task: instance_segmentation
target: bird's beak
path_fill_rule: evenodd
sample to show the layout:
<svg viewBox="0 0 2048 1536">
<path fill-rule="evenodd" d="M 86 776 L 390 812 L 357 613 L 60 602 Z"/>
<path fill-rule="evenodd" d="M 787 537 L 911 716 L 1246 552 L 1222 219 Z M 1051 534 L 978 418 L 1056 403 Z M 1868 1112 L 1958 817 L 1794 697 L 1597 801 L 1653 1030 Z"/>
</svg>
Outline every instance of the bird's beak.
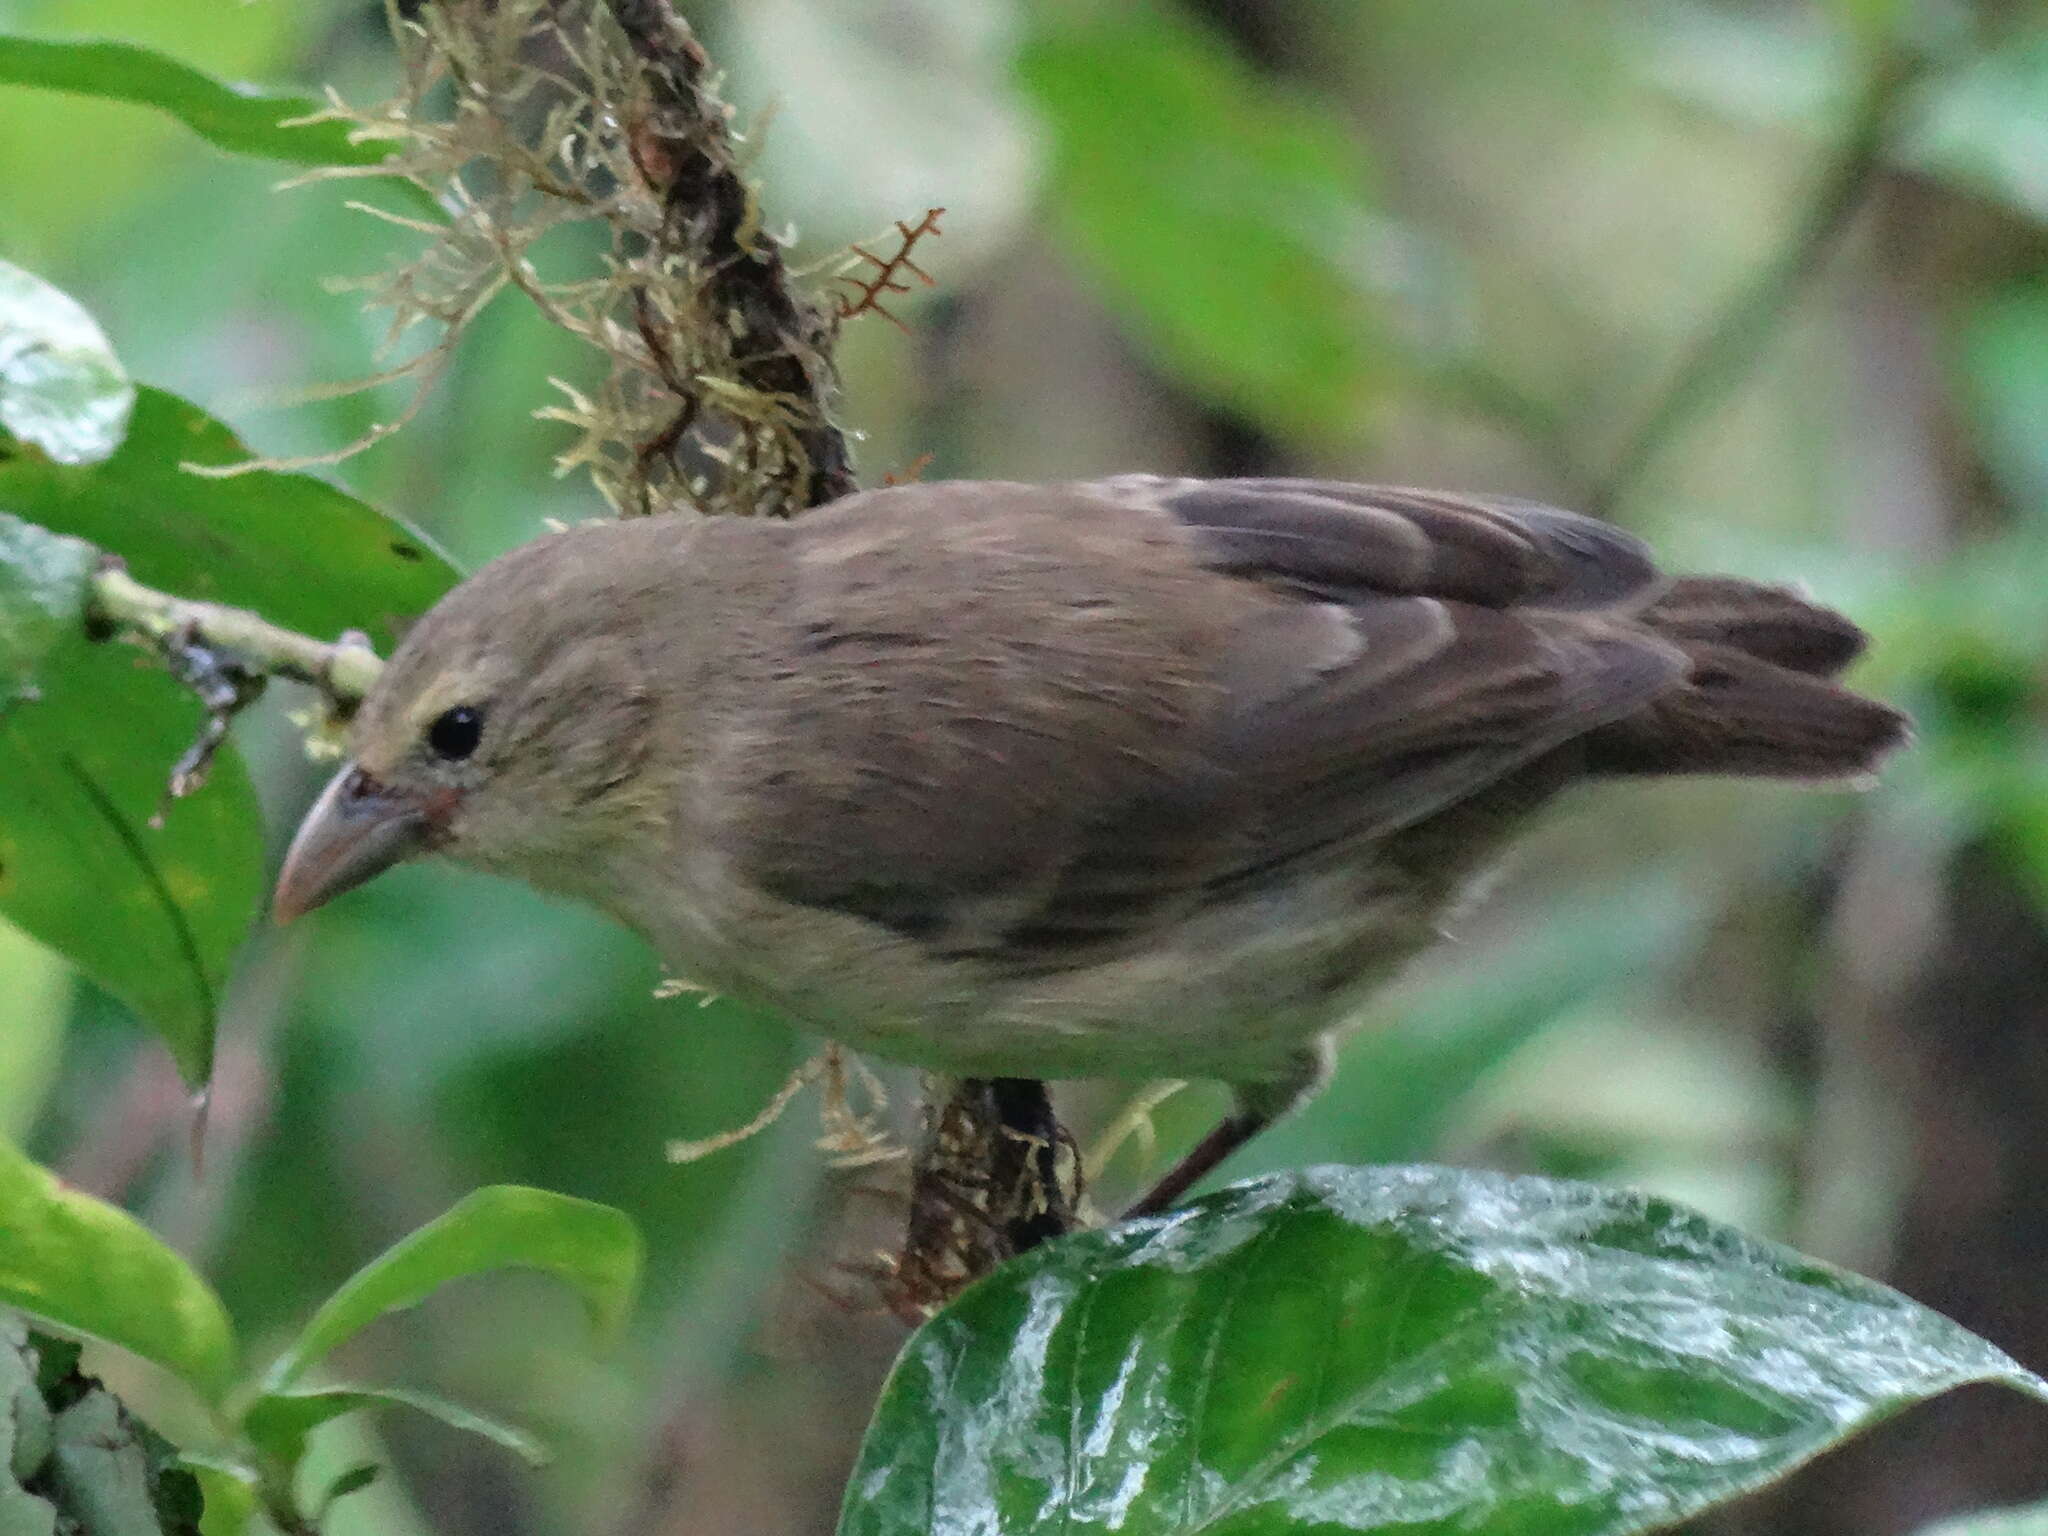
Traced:
<svg viewBox="0 0 2048 1536">
<path fill-rule="evenodd" d="M 273 913 L 277 922 L 286 923 L 370 879 L 405 858 L 424 849 L 429 841 L 430 809 L 412 796 L 387 789 L 351 762 L 335 775 L 304 819 L 289 848 L 273 898 Z"/>
</svg>

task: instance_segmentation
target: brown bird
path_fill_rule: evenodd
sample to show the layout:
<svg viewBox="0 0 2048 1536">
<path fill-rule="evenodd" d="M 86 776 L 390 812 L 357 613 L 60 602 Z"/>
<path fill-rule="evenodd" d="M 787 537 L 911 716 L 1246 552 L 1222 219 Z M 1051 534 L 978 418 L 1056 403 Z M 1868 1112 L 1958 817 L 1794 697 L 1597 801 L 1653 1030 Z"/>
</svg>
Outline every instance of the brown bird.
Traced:
<svg viewBox="0 0 2048 1536">
<path fill-rule="evenodd" d="M 1731 577 L 1661 578 L 1640 542 L 1600 522 L 1528 502 L 1307 480 L 1193 480 L 1134 475 L 1070 484 L 934 483 L 862 492 L 791 522 L 667 516 L 583 526 L 515 549 L 455 589 L 408 634 L 353 723 L 353 754 L 298 831 L 275 895 L 280 919 L 302 913 L 404 858 L 430 852 L 586 899 L 642 933 L 677 974 L 880 1056 L 963 1076 L 1211 1077 L 1231 1085 L 1236 1110 L 1136 1208 L 1156 1211 L 1322 1082 L 1332 1036 L 1368 992 L 1437 937 L 1448 912 L 1534 809 L 1577 780 L 1696 772 L 1828 781 L 1865 775 L 1907 732 L 1903 716 L 1832 681 L 1864 645 L 1855 625 L 1791 591 Z"/>
</svg>

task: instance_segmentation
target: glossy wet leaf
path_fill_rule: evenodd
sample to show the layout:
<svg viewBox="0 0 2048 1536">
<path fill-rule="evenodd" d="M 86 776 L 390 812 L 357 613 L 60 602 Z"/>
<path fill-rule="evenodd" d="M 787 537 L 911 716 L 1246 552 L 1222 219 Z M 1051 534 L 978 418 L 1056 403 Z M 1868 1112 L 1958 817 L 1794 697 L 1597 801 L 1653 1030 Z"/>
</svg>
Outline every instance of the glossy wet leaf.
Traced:
<svg viewBox="0 0 2048 1536">
<path fill-rule="evenodd" d="M 203 789 L 167 806 L 166 785 L 171 765 L 197 735 L 204 714 L 196 699 L 131 645 L 90 642 L 76 629 L 39 656 L 35 695 L 0 702 L 0 912 L 114 995 L 163 1038 L 188 1082 L 201 1083 L 210 1075 L 216 1012 L 232 957 L 255 920 L 265 887 L 261 814 L 244 766 L 233 752 L 221 752 Z"/>
<path fill-rule="evenodd" d="M 467 1407 L 432 1394 L 400 1388 L 337 1386 L 264 1393 L 244 1413 L 243 1430 L 254 1445 L 292 1467 L 304 1456 L 307 1436 L 315 1429 L 345 1414 L 371 1408 L 400 1407 L 421 1413 L 451 1427 L 484 1438 L 535 1465 L 546 1461 L 545 1449 L 526 1432 Z"/>
<path fill-rule="evenodd" d="M 2032 1506 L 1982 1511 L 1946 1520 L 1922 1529 L 1916 1536 L 2048 1536 L 2048 1504 L 2037 1504 Z"/>
<path fill-rule="evenodd" d="M 19 267 L 0 260 L 0 464 L 26 446 L 61 464 L 87 464 L 107 458 L 120 443 L 133 401 L 134 390 L 100 327 L 74 299 Z"/>
<path fill-rule="evenodd" d="M 1050 130 L 1053 170 L 1046 202 L 1067 240 L 1145 343 L 1187 384 L 1287 437 L 1328 437 L 1356 426 L 1363 388 L 1383 373 L 1372 300 L 1386 241 L 1364 198 L 1371 178 L 1362 158 L 1328 110 L 1284 94 L 1237 59 L 1223 40 L 1165 11 L 1130 5 L 1097 9 L 1083 22 L 1054 7 L 1021 55 L 1021 82 Z"/>
<path fill-rule="evenodd" d="M 51 653 L 78 632 L 84 621 L 89 581 L 99 555 L 92 547 L 0 512 L 0 709 L 13 700 L 37 694 L 37 678 Z"/>
<path fill-rule="evenodd" d="M 1657 1529 L 1779 1476 L 1862 1426 L 1963 1382 L 1998 1381 L 2047 1398 L 2045 1385 L 1988 1344 L 1894 1292 L 1639 1194 L 1589 1185 L 1424 1167 L 1314 1169 L 1238 1186 L 1173 1215 L 1069 1238 L 995 1272 L 912 1337 L 891 1377 L 847 1493 L 841 1536 L 1118 1532 L 1130 1536 L 1366 1531 L 1614 1536 Z"/>
<path fill-rule="evenodd" d="M 67 1188 L 9 1144 L 0 1141 L 0 1302 L 44 1319 L 65 1330 L 115 1344 L 172 1372 L 209 1400 L 219 1400 L 236 1369 L 236 1347 L 230 1322 L 216 1295 L 185 1261 L 126 1213 L 94 1197 Z"/>
<path fill-rule="evenodd" d="M 509 1185 L 477 1190 L 434 1221 L 407 1236 L 347 1280 L 322 1307 L 266 1378 L 271 1391 L 281 1391 L 338 1345 L 386 1313 L 414 1306 L 444 1285 L 468 1276 L 506 1268 L 534 1269 L 552 1275 L 577 1291 L 598 1330 L 611 1334 L 623 1323 L 636 1294 L 643 1263 L 642 1238 L 629 1218 L 611 1207 L 544 1191 Z"/>
<path fill-rule="evenodd" d="M 0 84 L 34 87 L 151 107 L 169 114 L 215 146 L 230 152 L 310 165 L 374 165 L 386 157 L 389 147 L 376 142 L 350 143 L 346 124 L 331 122 L 285 124 L 319 110 L 321 103 L 307 96 L 226 82 L 157 50 L 117 40 L 39 38 L 0 33 Z"/>
<path fill-rule="evenodd" d="M 0 463 L 0 509 L 119 554 L 139 580 L 186 597 L 249 606 L 280 625 L 325 638 L 355 627 L 386 644 L 452 585 L 457 575 L 448 560 L 416 530 L 311 474 L 254 472 L 225 479 L 198 476 L 179 467 L 186 462 L 215 466 L 245 462 L 250 453 L 227 427 L 177 396 L 143 387 L 125 441 L 109 460 L 89 467 L 64 466 L 25 452 Z"/>
</svg>

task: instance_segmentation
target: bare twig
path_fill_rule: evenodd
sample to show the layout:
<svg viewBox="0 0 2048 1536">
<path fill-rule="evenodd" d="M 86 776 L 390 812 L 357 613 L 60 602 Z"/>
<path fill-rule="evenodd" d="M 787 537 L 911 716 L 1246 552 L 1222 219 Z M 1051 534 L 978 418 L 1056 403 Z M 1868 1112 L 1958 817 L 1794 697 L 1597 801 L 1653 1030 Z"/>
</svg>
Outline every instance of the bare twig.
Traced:
<svg viewBox="0 0 2048 1536">
<path fill-rule="evenodd" d="M 116 557 L 106 557 L 90 581 L 87 629 L 102 636 L 121 634 L 138 638 L 158 652 L 176 678 L 197 693 L 209 714 L 199 737 L 170 771 L 168 797 L 184 797 L 200 787 L 234 717 L 256 700 L 270 676 L 283 677 L 312 686 L 321 695 L 330 723 L 339 724 L 351 716 L 383 667 L 365 635 L 352 631 L 329 643 L 278 626 L 247 610 L 177 597 L 134 581 Z"/>
<path fill-rule="evenodd" d="M 1881 173 L 1903 99 L 1925 67 L 1918 54 L 1895 48 L 1876 59 L 1840 146 L 1819 177 L 1804 214 L 1780 250 L 1758 270 L 1701 333 L 1586 500 L 1588 510 L 1606 516 L 1633 491 L 1655 460 L 1694 420 L 1739 381 L 1773 328 L 1824 267 Z"/>
<path fill-rule="evenodd" d="M 249 610 L 177 597 L 135 582 L 118 560 L 109 559 L 92 578 L 88 622 L 103 628 L 130 631 L 160 645 L 187 636 L 218 650 L 235 654 L 245 666 L 264 675 L 283 677 L 316 687 L 340 719 L 348 718 L 373 684 L 383 665 L 363 634 L 351 630 L 330 643 L 279 627 Z"/>
<path fill-rule="evenodd" d="M 844 273 L 834 280 L 850 284 L 854 292 L 840 297 L 837 315 L 842 322 L 870 313 L 879 314 L 900 329 L 907 329 L 901 319 L 886 307 L 882 296 L 912 293 L 910 285 L 899 280 L 906 271 L 928 287 L 935 286 L 935 280 L 912 260 L 912 254 L 921 240 L 942 234 L 938 221 L 946 211 L 942 206 L 928 209 L 923 219 L 913 226 L 899 219 L 895 224 L 899 243 L 897 251 L 884 258 L 855 243 L 850 249 L 855 257 L 872 267 L 872 275 Z"/>
</svg>

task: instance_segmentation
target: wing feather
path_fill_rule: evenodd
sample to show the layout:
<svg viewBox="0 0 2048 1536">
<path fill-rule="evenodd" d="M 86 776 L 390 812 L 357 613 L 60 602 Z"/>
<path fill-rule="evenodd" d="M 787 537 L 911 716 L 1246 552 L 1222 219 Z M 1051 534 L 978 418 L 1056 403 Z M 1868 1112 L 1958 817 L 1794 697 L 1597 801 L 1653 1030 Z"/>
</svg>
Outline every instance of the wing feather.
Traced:
<svg viewBox="0 0 2048 1536">
<path fill-rule="evenodd" d="M 1662 580 L 1645 547 L 1629 534 L 1597 520 L 1519 499 L 1462 497 L 1446 493 L 1299 479 L 1176 480 L 1149 476 L 1126 476 L 1076 487 L 1092 497 L 1163 512 L 1191 531 L 1211 568 L 1338 598 L 1422 594 L 1492 607 L 1529 606 L 1575 611 L 1614 606 L 1649 597 Z"/>
<path fill-rule="evenodd" d="M 1130 476 L 1063 486 L 926 485 L 866 493 L 799 521 L 792 530 L 804 569 L 790 620 L 808 655 L 759 705 L 780 715 L 753 739 L 803 741 L 733 820 L 751 876 L 786 899 L 860 915 L 934 951 L 1012 973 L 1066 969 L 1130 950 L 1193 908 L 1325 858 L 1367 858 L 1372 845 L 1473 795 L 1564 742 L 1635 711 L 1684 673 L 1678 648 L 1620 619 L 1655 596 L 1659 576 L 1638 542 L 1602 524 L 1541 506 L 1302 480 L 1192 481 Z M 878 624 L 876 571 L 895 585 Z M 993 745 L 973 760 L 959 750 L 969 739 Z"/>
</svg>

